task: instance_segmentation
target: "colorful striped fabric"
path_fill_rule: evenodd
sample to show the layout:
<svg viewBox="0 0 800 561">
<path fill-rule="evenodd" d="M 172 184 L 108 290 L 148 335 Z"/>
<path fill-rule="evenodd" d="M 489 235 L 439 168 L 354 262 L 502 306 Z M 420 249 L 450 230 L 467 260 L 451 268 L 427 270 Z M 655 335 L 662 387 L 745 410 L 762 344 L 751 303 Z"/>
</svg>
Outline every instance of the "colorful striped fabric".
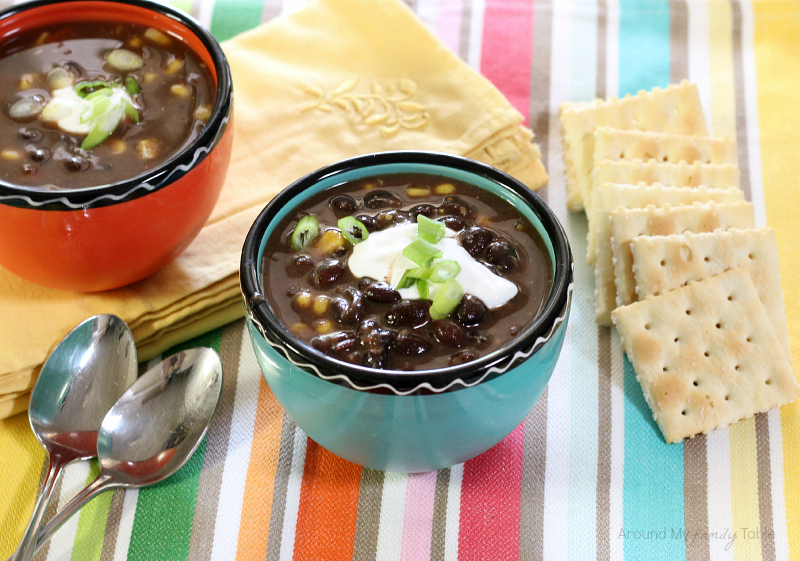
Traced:
<svg viewBox="0 0 800 561">
<path fill-rule="evenodd" d="M 283 412 L 261 377 L 242 321 L 191 342 L 219 349 L 226 370 L 222 402 L 204 445 L 177 475 L 153 488 L 104 494 L 65 525 L 36 560 L 114 560 L 439 560 L 586 559 L 756 561 L 800 559 L 800 405 L 795 404 L 679 444 L 666 445 L 653 422 L 615 331 L 594 325 L 593 271 L 577 258 L 571 323 L 558 367 L 544 395 L 525 421 L 499 445 L 471 461 L 439 472 L 408 475 L 364 469 L 341 460 L 308 439 Z M 800 276 L 800 188 L 800 110 L 800 2 L 796 0 L 561 0 L 555 2 L 520 0 L 413 0 L 411 6 L 448 47 L 495 83 L 530 121 L 552 180 L 540 193 L 561 218 L 577 256 L 585 254 L 586 217 L 567 214 L 557 112 L 560 102 L 622 95 L 688 78 L 698 84 L 711 131 L 738 139 L 743 190 L 755 204 L 758 223 L 776 229 L 793 354 L 800 357 L 800 287 L 792 282 Z M 22 415 L 0 422 L 0 559 L 11 553 L 27 521 L 44 458 Z M 261 22 L 302 7 L 303 0 L 175 0 L 174 5 L 192 12 L 222 41 Z M 71 467 L 56 492 L 56 503 L 64 504 L 98 469 L 85 463 Z"/>
</svg>

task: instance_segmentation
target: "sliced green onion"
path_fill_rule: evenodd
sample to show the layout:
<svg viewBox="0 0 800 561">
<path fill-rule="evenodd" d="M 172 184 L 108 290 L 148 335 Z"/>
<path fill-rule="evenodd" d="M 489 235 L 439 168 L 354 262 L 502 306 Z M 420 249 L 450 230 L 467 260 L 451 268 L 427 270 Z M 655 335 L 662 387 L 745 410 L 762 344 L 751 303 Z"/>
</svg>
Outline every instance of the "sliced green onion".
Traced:
<svg viewBox="0 0 800 561">
<path fill-rule="evenodd" d="M 138 83 L 134 77 L 129 74 L 125 79 L 124 83 L 124 87 L 128 93 L 128 94 L 132 96 L 137 95 L 141 92 L 140 87 Z"/>
<path fill-rule="evenodd" d="M 291 236 L 291 245 L 293 249 L 298 250 L 305 248 L 312 243 L 319 233 L 319 224 L 317 218 L 312 215 L 306 215 L 299 220 Z"/>
<path fill-rule="evenodd" d="M 106 56 L 106 63 L 110 66 L 119 71 L 126 72 L 137 70 L 143 66 L 143 58 L 132 52 L 125 49 L 114 49 Z"/>
<path fill-rule="evenodd" d="M 338 226 L 346 240 L 355 245 L 356 244 L 364 241 L 369 237 L 369 232 L 364 224 L 352 216 L 348 216 L 338 220 Z"/>
<path fill-rule="evenodd" d="M 112 103 L 110 98 L 103 96 L 98 96 L 91 98 L 87 97 L 87 100 L 91 100 L 91 106 L 83 111 L 80 116 L 80 122 L 84 123 L 93 119 L 109 111 L 111 108 Z"/>
<path fill-rule="evenodd" d="M 420 268 L 407 269 L 403 274 L 400 280 L 395 288 L 398 289 L 410 288 L 416 281 L 427 279 L 431 274 L 432 270 L 424 267 L 418 267 Z"/>
<path fill-rule="evenodd" d="M 124 111 L 125 115 L 129 117 L 134 123 L 139 123 L 140 119 L 138 110 L 126 99 L 123 99 L 124 103 Z"/>
<path fill-rule="evenodd" d="M 429 310 L 430 317 L 434 320 L 442 319 L 448 316 L 457 306 L 464 295 L 464 289 L 457 280 L 451 278 L 441 285 L 436 293 Z"/>
<path fill-rule="evenodd" d="M 438 242 L 445 236 L 446 227 L 444 223 L 435 221 L 421 214 L 417 216 L 418 226 L 418 238 L 433 244 Z"/>
<path fill-rule="evenodd" d="M 421 239 L 418 239 L 413 242 L 404 248 L 403 253 L 404 256 L 421 267 L 428 267 L 433 259 L 442 257 L 443 253 L 429 242 Z"/>
<path fill-rule="evenodd" d="M 430 282 L 442 283 L 458 275 L 461 270 L 460 264 L 454 260 L 444 260 L 439 262 L 438 262 L 433 266 L 431 274 L 429 278 Z"/>
<path fill-rule="evenodd" d="M 85 96 L 85 99 L 90 100 L 94 99 L 101 96 L 110 97 L 113 93 L 112 89 L 107 87 L 103 87 L 93 91 Z"/>
<path fill-rule="evenodd" d="M 422 279 L 418 279 L 416 283 L 417 289 L 421 299 L 428 299 L 430 293 L 429 286 L 427 281 Z"/>
<path fill-rule="evenodd" d="M 74 88 L 76 92 L 80 97 L 85 98 L 91 93 L 96 90 L 102 88 L 111 88 L 111 84 L 103 80 L 97 80 L 95 81 L 83 81 L 76 84 Z"/>
<path fill-rule="evenodd" d="M 81 144 L 81 150 L 87 150 L 93 148 L 105 140 L 117 127 L 123 118 L 124 112 L 124 105 L 118 103 L 110 107 L 106 112 L 102 114 L 94 127 Z"/>
</svg>

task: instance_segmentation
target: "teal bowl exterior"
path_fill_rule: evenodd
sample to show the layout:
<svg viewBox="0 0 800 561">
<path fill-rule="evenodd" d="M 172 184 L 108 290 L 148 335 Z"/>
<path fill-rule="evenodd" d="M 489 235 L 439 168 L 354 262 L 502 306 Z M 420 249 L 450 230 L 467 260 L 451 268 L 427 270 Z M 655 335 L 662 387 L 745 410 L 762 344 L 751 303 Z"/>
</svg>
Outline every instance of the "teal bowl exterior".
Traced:
<svg viewBox="0 0 800 561">
<path fill-rule="evenodd" d="M 240 272 L 249 332 L 261 371 L 275 396 L 298 426 L 314 441 L 343 458 L 363 466 L 386 471 L 423 472 L 454 466 L 486 451 L 511 433 L 534 407 L 554 371 L 561 350 L 567 325 L 572 293 L 572 258 L 566 236 L 549 208 L 529 190 L 505 174 L 468 160 L 440 154 L 395 152 L 372 155 L 334 164 L 296 182 L 271 202 L 253 226 L 244 247 Z M 295 339 L 273 316 L 264 297 L 260 277 L 260 260 L 272 227 L 307 197 L 344 181 L 372 175 L 406 171 L 434 173 L 477 184 L 517 204 L 542 235 L 550 253 L 555 278 L 543 310 L 515 341 L 472 363 L 446 369 L 408 373 L 375 370 L 348 365 L 322 355 Z M 510 182 L 525 197 L 518 197 L 507 187 Z"/>
<path fill-rule="evenodd" d="M 288 361 L 284 355 L 269 344 L 251 320 L 247 321 L 257 360 L 264 377 L 277 399 L 296 423 L 314 441 L 343 458 L 360 465 L 385 471 L 424 472 L 449 467 L 475 457 L 501 441 L 521 423 L 540 397 L 555 367 L 563 343 L 567 322 L 565 318 L 548 341 L 523 363 L 492 380 L 472 387 L 439 394 L 417 395 L 378 394 L 360 391 L 323 380 Z"/>
</svg>

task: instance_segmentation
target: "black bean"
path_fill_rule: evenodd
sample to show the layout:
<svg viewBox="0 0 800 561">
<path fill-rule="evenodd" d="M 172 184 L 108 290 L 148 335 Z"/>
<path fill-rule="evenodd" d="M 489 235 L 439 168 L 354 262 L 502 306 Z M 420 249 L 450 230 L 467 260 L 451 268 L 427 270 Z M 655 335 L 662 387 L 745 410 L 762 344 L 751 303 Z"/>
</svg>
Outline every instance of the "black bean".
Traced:
<svg viewBox="0 0 800 561">
<path fill-rule="evenodd" d="M 409 211 L 412 217 L 416 220 L 417 216 L 421 215 L 425 216 L 429 218 L 433 218 L 436 214 L 436 209 L 433 205 L 429 204 L 418 204 L 411 208 Z"/>
<path fill-rule="evenodd" d="M 364 206 L 370 209 L 399 208 L 403 206 L 403 200 L 399 197 L 387 191 L 381 190 L 377 190 L 370 193 L 364 197 L 363 202 Z"/>
<path fill-rule="evenodd" d="M 388 283 L 376 281 L 367 277 L 363 277 L 359 282 L 359 288 L 363 293 L 365 298 L 378 303 L 393 303 L 399 301 L 401 297 L 400 293 L 391 287 Z M 362 282 L 366 280 L 368 282 Z"/>
<path fill-rule="evenodd" d="M 413 334 L 408 330 L 404 329 L 399 332 L 394 346 L 393 350 L 401 355 L 412 356 L 423 354 L 431 350 L 432 344 L 428 340 Z"/>
<path fill-rule="evenodd" d="M 494 233 L 487 229 L 476 226 L 472 226 L 461 232 L 459 239 L 462 246 L 471 256 L 476 258 L 480 256 L 495 237 Z"/>
<path fill-rule="evenodd" d="M 42 162 L 50 158 L 51 154 L 49 150 L 45 148 L 39 148 L 35 146 L 28 146 L 28 155 L 31 160 L 35 162 Z"/>
<path fill-rule="evenodd" d="M 370 233 L 375 231 L 378 229 L 376 224 L 375 217 L 370 215 L 360 215 L 355 218 L 364 224 L 367 229 Z"/>
<path fill-rule="evenodd" d="M 478 298 L 470 294 L 465 294 L 462 298 L 455 310 L 456 318 L 464 327 L 472 327 L 477 325 L 482 321 L 485 316 L 487 309 L 484 303 Z"/>
<path fill-rule="evenodd" d="M 336 297 L 332 303 L 334 316 L 340 323 L 347 324 L 353 324 L 359 322 L 362 318 L 365 312 L 365 305 L 361 293 L 353 287 L 344 289 L 341 296 Z"/>
<path fill-rule="evenodd" d="M 486 250 L 486 258 L 488 262 L 496 267 L 501 272 L 506 272 L 515 268 L 519 262 L 516 252 L 509 242 L 504 240 L 496 240 L 489 244 Z"/>
<path fill-rule="evenodd" d="M 328 288 L 341 278 L 344 274 L 346 270 L 344 266 L 339 261 L 333 260 L 326 260 L 312 271 L 309 275 L 309 281 L 315 286 L 319 288 Z"/>
<path fill-rule="evenodd" d="M 443 222 L 446 226 L 446 227 L 454 231 L 459 232 L 465 228 L 466 224 L 463 220 L 457 217 L 451 216 L 446 216 L 439 221 Z"/>
<path fill-rule="evenodd" d="M 469 362 L 474 360 L 478 357 L 475 353 L 469 350 L 465 350 L 452 355 L 448 360 L 448 364 L 451 366 L 455 366 Z"/>
<path fill-rule="evenodd" d="M 301 254 L 294 254 L 286 267 L 287 275 L 292 278 L 296 278 L 307 274 L 316 264 L 314 259 L 307 255 Z"/>
<path fill-rule="evenodd" d="M 24 127 L 19 129 L 18 133 L 21 138 L 28 141 L 35 142 L 41 139 L 42 134 L 39 130 L 32 128 Z"/>
<path fill-rule="evenodd" d="M 378 230 L 382 230 L 395 225 L 394 211 L 380 211 L 375 217 L 375 225 Z"/>
<path fill-rule="evenodd" d="M 393 211 L 393 222 L 396 224 L 401 224 L 408 223 L 416 221 L 416 217 L 413 217 L 411 213 L 407 211 L 401 210 Z"/>
<path fill-rule="evenodd" d="M 466 219 L 473 216 L 473 210 L 468 204 L 455 197 L 446 197 L 438 210 L 438 215 L 450 215 Z"/>
<path fill-rule="evenodd" d="M 457 323 L 448 319 L 434 321 L 433 325 L 434 333 L 438 341 L 447 345 L 458 348 L 464 345 L 466 333 L 465 329 Z"/>
<path fill-rule="evenodd" d="M 64 160 L 63 159 L 63 164 L 66 169 L 71 172 L 76 173 L 87 169 L 90 165 L 89 161 L 79 156 L 73 156 L 69 158 Z"/>
<path fill-rule="evenodd" d="M 386 316 L 386 320 L 389 325 L 398 326 L 418 326 L 427 322 L 429 318 L 429 309 L 431 302 L 428 300 L 417 299 L 413 300 L 404 299 L 392 305 L 387 311 Z"/>
<path fill-rule="evenodd" d="M 341 345 L 347 345 L 348 341 L 356 342 L 356 335 L 351 331 L 341 331 L 315 337 L 310 341 L 312 348 L 313 348 L 325 354 L 331 354 L 336 346 Z"/>
<path fill-rule="evenodd" d="M 465 344 L 470 347 L 478 349 L 483 349 L 487 347 L 491 341 L 491 336 L 484 332 L 475 330 L 472 330 L 467 333 L 465 341 Z"/>
<path fill-rule="evenodd" d="M 346 216 L 350 216 L 354 214 L 358 208 L 358 204 L 355 199 L 354 199 L 348 195 L 338 195 L 330 199 L 329 205 L 334 214 L 338 219 Z"/>
<path fill-rule="evenodd" d="M 388 348 L 393 345 L 396 337 L 396 332 L 384 328 L 377 322 L 373 320 L 364 320 L 359 325 L 356 332 L 359 342 L 363 347 L 371 348 L 376 347 L 384 347 Z"/>
<path fill-rule="evenodd" d="M 388 352 L 383 348 L 370 348 L 363 352 L 361 356 L 362 364 L 365 366 L 372 368 L 381 369 L 385 368 L 388 360 Z"/>
</svg>

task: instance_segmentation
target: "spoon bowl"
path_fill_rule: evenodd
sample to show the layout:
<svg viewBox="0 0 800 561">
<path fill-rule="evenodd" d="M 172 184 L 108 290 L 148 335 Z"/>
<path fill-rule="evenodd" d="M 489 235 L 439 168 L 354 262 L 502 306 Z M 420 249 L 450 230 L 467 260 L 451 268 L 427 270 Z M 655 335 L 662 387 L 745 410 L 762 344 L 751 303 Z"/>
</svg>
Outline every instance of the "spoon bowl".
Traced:
<svg viewBox="0 0 800 561">
<path fill-rule="evenodd" d="M 11 559 L 28 561 L 34 553 L 35 539 L 56 483 L 66 465 L 75 460 L 92 458 L 96 455 L 98 435 L 103 419 L 107 412 L 136 377 L 138 362 L 133 336 L 126 323 L 117 316 L 104 314 L 91 317 L 73 329 L 56 347 L 45 362 L 32 392 L 29 408 L 30 425 L 36 437 L 48 452 L 49 464 L 47 473 L 29 523 L 18 548 Z"/>
<path fill-rule="evenodd" d="M 207 347 L 183 351 L 171 356 L 149 370 L 133 383 L 108 412 L 102 422 L 97 439 L 97 453 L 101 468 L 100 475 L 56 514 L 38 534 L 37 548 L 46 543 L 55 531 L 87 502 L 103 491 L 118 487 L 139 487 L 154 484 L 175 473 L 194 453 L 207 431 L 216 409 L 222 390 L 222 367 L 218 354 Z"/>
</svg>

